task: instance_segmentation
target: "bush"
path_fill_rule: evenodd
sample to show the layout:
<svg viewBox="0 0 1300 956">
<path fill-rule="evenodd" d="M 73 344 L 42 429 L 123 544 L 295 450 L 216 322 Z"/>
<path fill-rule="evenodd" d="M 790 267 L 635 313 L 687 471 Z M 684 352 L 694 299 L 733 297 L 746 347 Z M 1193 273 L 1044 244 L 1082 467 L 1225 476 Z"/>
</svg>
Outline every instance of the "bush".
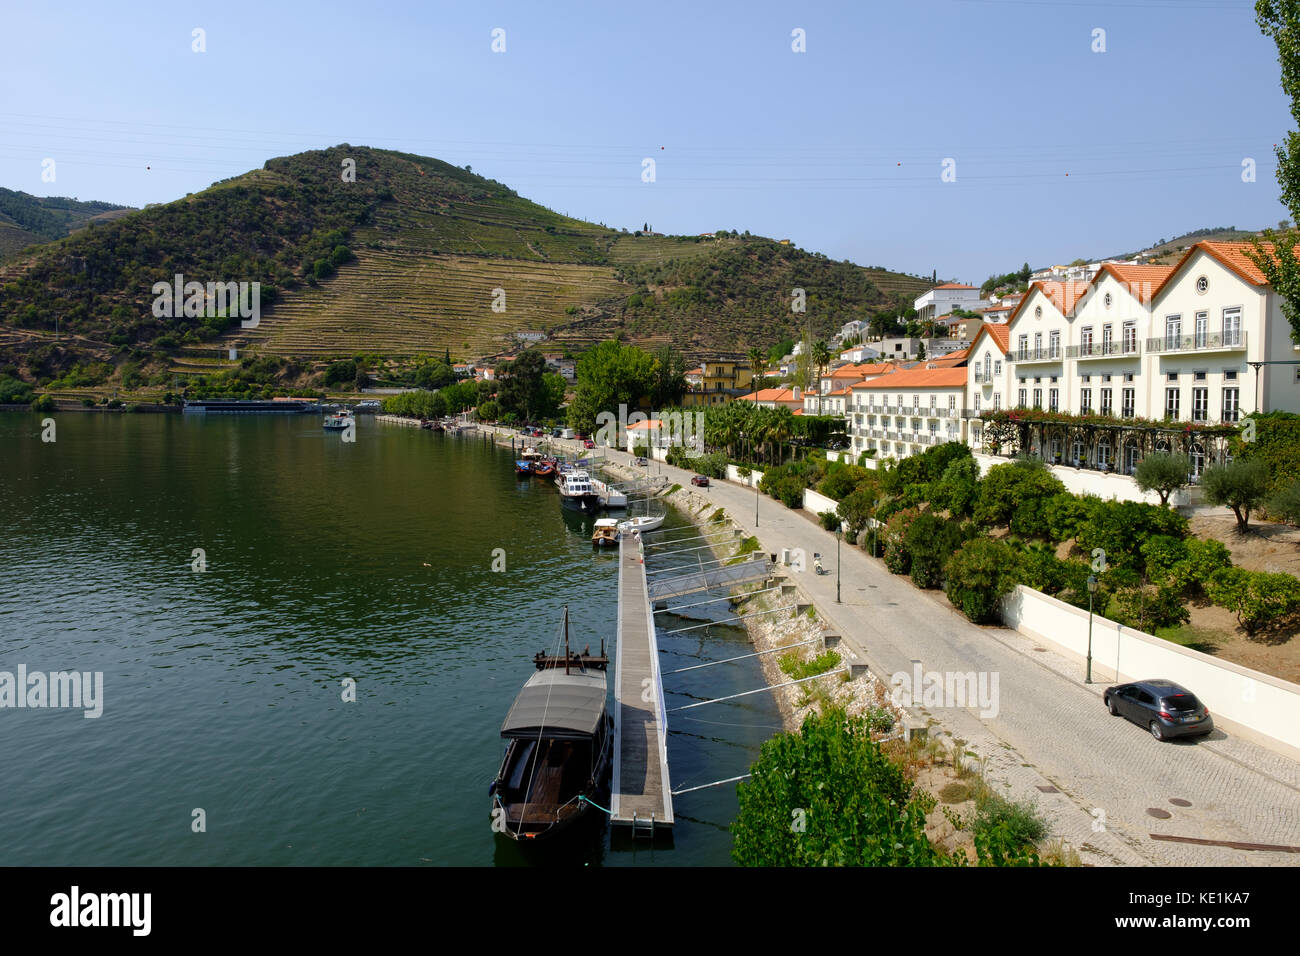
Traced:
<svg viewBox="0 0 1300 956">
<path fill-rule="evenodd" d="M 1238 622 L 1249 635 L 1286 617 L 1300 608 L 1300 580 L 1289 574 L 1279 573 L 1253 572 L 1234 567 L 1215 570 L 1206 583 L 1206 592 L 1213 603 L 1234 612 Z"/>
<path fill-rule="evenodd" d="M 909 507 L 893 515 L 886 524 L 881 537 L 884 547 L 884 560 L 886 567 L 892 574 L 908 574 L 911 567 L 911 553 L 906 549 L 905 539 L 910 526 L 920 515 L 919 509 Z"/>
<path fill-rule="evenodd" d="M 825 530 L 832 531 L 838 531 L 841 526 L 841 519 L 836 513 L 827 511 L 819 513 L 818 517 L 821 525 Z"/>
<path fill-rule="evenodd" d="M 840 664 L 841 658 L 836 651 L 827 651 L 804 662 L 799 656 L 798 652 L 792 651 L 779 656 L 778 661 L 779 666 L 783 673 L 795 680 L 802 679 L 825 673 L 834 669 Z"/>
<path fill-rule="evenodd" d="M 1046 528 L 1046 536 L 1048 540 L 1059 543 L 1077 537 L 1079 528 L 1088 516 L 1087 500 L 1068 492 L 1048 498 L 1043 504 L 1042 513 Z"/>
<path fill-rule="evenodd" d="M 1139 549 L 1142 557 L 1146 575 L 1154 581 L 1162 581 L 1169 577 L 1175 565 L 1187 559 L 1188 552 L 1187 543 L 1182 539 L 1167 535 L 1155 535 L 1141 544 Z"/>
<path fill-rule="evenodd" d="M 1067 587 L 1071 580 L 1067 563 L 1057 558 L 1051 548 L 1037 543 L 1024 546 L 1018 555 L 1020 563 L 1019 583 L 1048 595 L 1056 595 Z"/>
<path fill-rule="evenodd" d="M 1047 824 L 1035 806 L 1029 803 L 1012 802 L 995 793 L 991 793 L 979 802 L 971 828 L 977 843 L 993 838 L 1011 847 L 1027 847 L 1044 838 L 1048 831 Z"/>
<path fill-rule="evenodd" d="M 1188 520 L 1174 511 L 1154 505 L 1136 502 L 1091 499 L 1087 501 L 1088 516 L 1078 529 L 1077 544 L 1088 553 L 1099 548 L 1104 551 L 1108 565 L 1141 571 L 1145 565 L 1140 549 L 1142 542 L 1153 536 L 1160 535 L 1184 538 L 1188 533 Z"/>
<path fill-rule="evenodd" d="M 1157 628 L 1174 626 L 1189 621 L 1190 614 L 1178 589 L 1169 584 L 1156 588 L 1132 587 L 1119 590 L 1115 595 L 1109 609 L 1109 616 L 1118 623 L 1152 634 Z"/>
<path fill-rule="evenodd" d="M 1247 530 L 1251 511 L 1263 502 L 1268 492 L 1268 467 L 1262 459 L 1238 459 L 1229 464 L 1208 468 L 1202 473 L 1201 480 L 1207 499 L 1211 504 L 1228 506 L 1236 516 L 1238 531 L 1243 532 Z"/>
<path fill-rule="evenodd" d="M 340 385 L 349 385 L 355 382 L 357 374 L 357 365 L 355 361 L 347 360 L 333 363 L 327 367 L 323 379 L 323 384 L 328 387 L 332 387 Z"/>
<path fill-rule="evenodd" d="M 56 410 L 56 405 L 52 396 L 46 394 L 40 396 L 31 402 L 31 410 L 37 412 L 52 412 Z"/>
<path fill-rule="evenodd" d="M 944 566 L 966 538 L 959 520 L 947 520 L 928 512 L 922 514 L 911 523 L 905 535 L 904 544 L 911 557 L 910 575 L 913 583 L 919 587 L 929 589 L 941 587 Z"/>
<path fill-rule="evenodd" d="M 866 528 L 868 521 L 872 516 L 877 493 L 872 486 L 864 484 L 841 500 L 837 506 L 836 513 L 850 532 L 855 534 Z"/>
<path fill-rule="evenodd" d="M 1000 598 L 1014 589 L 1017 583 L 1019 562 L 1013 549 L 1004 542 L 986 538 L 975 538 L 965 543 L 950 559 L 946 568 L 947 585 L 946 592 L 950 601 L 962 610 L 970 620 L 976 623 L 990 623 L 995 621 Z"/>
<path fill-rule="evenodd" d="M 1017 518 L 1020 526 L 1037 529 L 1047 527 L 1042 515 L 1044 501 L 1067 491 L 1063 483 L 1052 475 L 1042 463 L 1034 460 L 1019 460 L 991 468 L 979 485 L 979 493 L 973 516 L 980 525 L 1012 525 Z M 1017 533 L 1042 533 L 1037 531 Z"/>
<path fill-rule="evenodd" d="M 867 469 L 854 465 L 848 465 L 837 462 L 832 462 L 827 465 L 825 477 L 818 483 L 817 491 L 837 501 L 841 501 L 871 474 Z"/>
<path fill-rule="evenodd" d="M 1284 521 L 1293 525 L 1300 524 L 1300 480 L 1283 487 L 1268 499 L 1266 507 L 1270 516 Z"/>
<path fill-rule="evenodd" d="M 1217 540 L 1203 540 L 1192 538 L 1185 543 L 1186 556 L 1175 563 L 1170 570 L 1170 583 L 1185 594 L 1193 596 L 1203 594 L 1209 578 L 1218 570 L 1231 567 L 1230 553 L 1227 547 Z"/>
<path fill-rule="evenodd" d="M 949 463 L 942 475 L 932 488 L 932 503 L 936 507 L 948 510 L 949 514 L 954 517 L 970 517 L 973 513 L 979 492 L 979 464 L 971 457 L 955 458 Z"/>
<path fill-rule="evenodd" d="M 31 402 L 34 397 L 32 389 L 26 382 L 8 375 L 0 375 L 0 404 L 25 404 Z"/>
</svg>

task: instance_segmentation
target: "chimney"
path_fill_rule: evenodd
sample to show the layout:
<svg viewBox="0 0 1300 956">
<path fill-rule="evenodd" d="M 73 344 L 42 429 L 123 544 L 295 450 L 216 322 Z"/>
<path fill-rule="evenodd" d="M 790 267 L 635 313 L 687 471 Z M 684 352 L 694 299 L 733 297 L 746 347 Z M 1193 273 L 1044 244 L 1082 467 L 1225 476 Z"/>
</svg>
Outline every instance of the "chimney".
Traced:
<svg viewBox="0 0 1300 956">
<path fill-rule="evenodd" d="M 795 386 L 792 391 L 794 401 L 798 401 L 801 400 L 801 391 L 799 387 Z"/>
</svg>

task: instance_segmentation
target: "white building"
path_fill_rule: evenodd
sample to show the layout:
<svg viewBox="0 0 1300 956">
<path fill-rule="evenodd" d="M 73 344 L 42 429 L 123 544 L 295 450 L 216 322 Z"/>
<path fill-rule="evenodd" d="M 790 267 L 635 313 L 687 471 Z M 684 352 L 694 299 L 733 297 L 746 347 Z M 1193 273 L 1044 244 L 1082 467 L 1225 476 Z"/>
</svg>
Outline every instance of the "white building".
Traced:
<svg viewBox="0 0 1300 956">
<path fill-rule="evenodd" d="M 947 283 L 935 287 L 916 299 L 914 303 L 918 322 L 933 320 L 939 316 L 950 313 L 955 310 L 974 310 L 982 305 L 978 287 L 953 283 Z"/>
<path fill-rule="evenodd" d="M 860 363 L 881 357 L 881 353 L 878 347 L 870 347 L 863 345 L 859 345 L 840 352 L 838 358 L 843 361 L 851 363 Z"/>
<path fill-rule="evenodd" d="M 876 458 L 903 458 L 948 441 L 964 440 L 964 421 L 967 369 L 959 366 L 934 367 L 932 363 L 924 363 L 918 367 L 898 371 L 852 387 L 850 432 L 853 454 L 874 450 Z"/>
</svg>

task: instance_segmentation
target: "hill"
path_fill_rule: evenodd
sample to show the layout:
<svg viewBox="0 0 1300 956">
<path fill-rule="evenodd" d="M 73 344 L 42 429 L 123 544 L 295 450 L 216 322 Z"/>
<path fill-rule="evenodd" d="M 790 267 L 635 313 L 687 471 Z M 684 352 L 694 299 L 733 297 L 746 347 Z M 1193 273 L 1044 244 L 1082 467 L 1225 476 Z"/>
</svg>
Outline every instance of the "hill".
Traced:
<svg viewBox="0 0 1300 956">
<path fill-rule="evenodd" d="M 0 259 L 29 246 L 62 238 L 93 224 L 102 224 L 130 210 L 126 207 L 106 202 L 84 201 L 62 197 L 38 197 L 23 192 L 0 188 Z"/>
<path fill-rule="evenodd" d="M 64 350 L 47 373 L 87 361 L 168 361 L 175 372 L 191 372 L 194 356 L 213 357 L 230 345 L 271 357 L 322 359 L 365 353 L 402 358 L 451 352 L 469 359 L 503 352 L 515 331 L 541 329 L 563 347 L 578 348 L 620 333 L 628 341 L 650 344 L 668 341 L 689 352 L 741 349 L 774 342 L 809 322 L 815 335 L 827 335 L 848 317 L 895 306 L 926 288 L 925 279 L 838 262 L 763 238 L 644 236 L 562 216 L 496 182 L 430 157 L 345 145 L 270 160 L 263 167 L 168 204 L 141 209 L 0 263 L 0 345 L 15 365 L 25 350 L 49 348 L 56 319 L 65 334 Z M 261 325 L 244 331 L 235 316 L 154 318 L 152 285 L 180 273 L 189 280 L 261 282 Z M 806 289 L 807 313 L 791 312 L 791 289 Z M 344 181 L 345 159 L 355 161 L 355 182 Z"/>
<path fill-rule="evenodd" d="M 1247 241 L 1260 233 L 1256 231 L 1244 231 L 1231 227 L 1207 227 L 1182 234 L 1171 239 L 1162 239 L 1144 249 L 1119 255 L 1103 257 L 1114 259 L 1130 259 L 1140 256 L 1148 257 L 1152 264 L 1174 264 L 1181 255 L 1191 246 L 1200 241 L 1212 241 L 1235 242 Z"/>
</svg>

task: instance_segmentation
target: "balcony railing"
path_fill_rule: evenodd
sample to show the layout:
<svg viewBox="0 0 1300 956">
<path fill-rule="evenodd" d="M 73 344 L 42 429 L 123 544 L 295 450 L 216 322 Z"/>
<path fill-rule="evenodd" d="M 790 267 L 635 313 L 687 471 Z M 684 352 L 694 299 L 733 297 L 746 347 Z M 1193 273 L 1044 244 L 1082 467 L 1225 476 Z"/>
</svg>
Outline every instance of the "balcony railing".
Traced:
<svg viewBox="0 0 1300 956">
<path fill-rule="evenodd" d="M 992 372 L 977 371 L 975 374 L 975 384 L 988 385 L 994 383 L 994 377 Z"/>
<path fill-rule="evenodd" d="M 1221 333 L 1210 333 L 1158 338 L 1147 338 L 1146 345 L 1148 352 L 1165 353 L 1182 351 L 1225 350 L 1245 349 L 1247 344 L 1247 332 L 1239 330 Z"/>
<path fill-rule="evenodd" d="M 1056 361 L 1061 359 L 1061 352 L 1059 346 L 1055 348 L 1047 347 L 1017 349 L 1007 357 L 1013 362 Z"/>
<path fill-rule="evenodd" d="M 1135 340 L 1127 342 L 1122 341 L 1100 342 L 1067 346 L 1066 351 L 1066 358 L 1086 359 L 1119 356 L 1137 357 L 1140 353 L 1140 346 Z"/>
</svg>

